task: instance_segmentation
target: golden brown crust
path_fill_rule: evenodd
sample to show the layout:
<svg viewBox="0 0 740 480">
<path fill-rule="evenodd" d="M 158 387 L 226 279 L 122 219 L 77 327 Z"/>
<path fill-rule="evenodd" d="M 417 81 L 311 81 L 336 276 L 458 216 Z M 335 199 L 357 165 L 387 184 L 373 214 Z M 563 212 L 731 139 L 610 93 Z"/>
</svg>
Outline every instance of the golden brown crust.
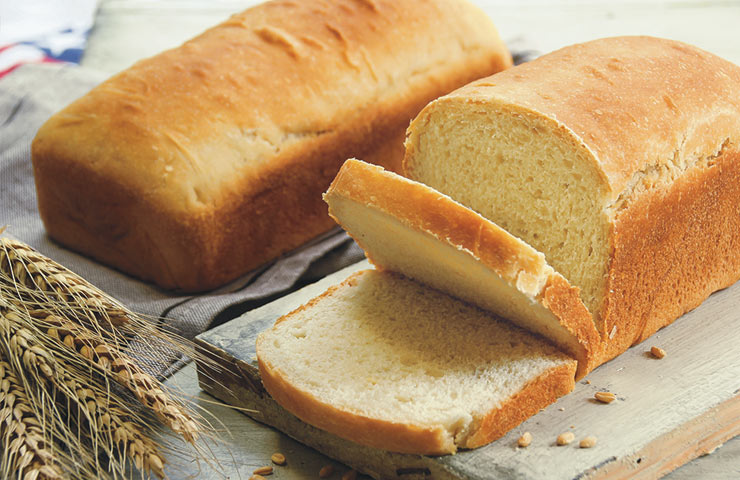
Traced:
<svg viewBox="0 0 740 480">
<path fill-rule="evenodd" d="M 689 158 L 693 153 L 715 152 L 730 133 L 740 130 L 740 87 L 740 69 L 732 63 L 692 46 L 676 41 L 642 36 L 606 38 L 569 46 L 507 71 L 472 83 L 452 93 L 447 97 L 484 102 L 493 101 L 549 119 L 566 129 L 574 141 L 582 144 L 592 152 L 595 164 L 602 172 L 613 202 L 628 187 L 634 175 L 653 165 Z"/>
<path fill-rule="evenodd" d="M 580 299 L 579 289 L 570 285 L 562 275 L 555 273 L 550 275 L 542 293 L 542 303 L 547 308 L 561 321 L 561 325 L 573 335 L 577 337 L 579 342 L 588 354 L 584 357 L 578 358 L 578 366 L 575 380 L 579 380 L 599 365 L 604 347 L 601 337 L 594 326 L 591 314 Z"/>
<path fill-rule="evenodd" d="M 320 197 L 345 158 L 358 154 L 398 169 L 402 147 L 394 145 L 412 117 L 431 99 L 473 79 L 509 66 L 512 60 L 487 18 L 465 1 L 424 3 L 377 0 L 371 9 L 365 1 L 272 1 L 243 12 L 177 48 L 140 62 L 107 81 L 50 119 L 39 131 L 32 148 L 41 216 L 50 235 L 61 243 L 163 287 L 192 291 L 214 288 L 300 244 L 332 226 Z"/>
<path fill-rule="evenodd" d="M 737 145 L 730 145 L 708 166 L 691 169 L 668 188 L 653 191 L 641 196 L 618 216 L 614 228 L 615 248 L 608 279 L 608 291 L 604 311 L 607 332 L 613 334 L 607 345 L 603 361 L 614 357 L 633 345 L 642 341 L 686 312 L 696 307 L 714 291 L 727 287 L 740 279 L 740 154 Z"/>
<path fill-rule="evenodd" d="M 571 392 L 575 386 L 574 378 L 576 370 L 576 363 L 570 363 L 549 370 L 527 384 L 523 389 L 501 405 L 498 409 L 493 410 L 486 415 L 475 428 L 475 433 L 467 437 L 465 443 L 459 446 L 463 448 L 477 448 L 497 439 L 545 407 L 555 402 L 558 398 Z"/>
<path fill-rule="evenodd" d="M 596 362 L 601 355 L 601 343 L 590 314 L 580 299 L 579 290 L 571 286 L 561 275 L 554 273 L 547 267 L 544 256 L 493 223 L 448 197 L 424 185 L 385 171 L 380 167 L 350 158 L 346 161 L 325 195 L 328 202 L 334 195 L 348 198 L 394 217 L 410 229 L 431 235 L 444 243 L 469 252 L 489 269 L 495 272 L 515 288 L 520 278 L 529 276 L 545 284 L 541 291 L 529 292 L 555 315 L 561 326 L 575 338 L 583 350 L 568 352 L 576 357 L 579 364 L 577 379 L 581 378 L 597 366 Z M 382 262 L 375 261 L 374 252 L 365 245 L 361 238 L 355 238 L 371 261 L 379 268 L 384 268 Z"/>
</svg>

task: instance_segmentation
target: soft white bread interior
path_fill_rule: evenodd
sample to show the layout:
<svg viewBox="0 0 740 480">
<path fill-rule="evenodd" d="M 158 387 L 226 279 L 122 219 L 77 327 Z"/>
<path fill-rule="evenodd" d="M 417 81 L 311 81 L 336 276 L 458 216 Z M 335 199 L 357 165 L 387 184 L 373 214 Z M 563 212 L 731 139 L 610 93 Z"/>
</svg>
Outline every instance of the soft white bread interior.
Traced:
<svg viewBox="0 0 740 480">
<path fill-rule="evenodd" d="M 350 234 L 365 251 L 371 262 L 381 269 L 397 272 L 495 313 L 548 339 L 578 360 L 578 379 L 594 368 L 600 355 L 601 342 L 588 311 L 579 298 L 579 292 L 546 263 L 544 255 L 475 212 L 427 186 L 361 161 L 350 159 L 345 163 L 324 197 L 329 206 L 330 215 Z"/>
<path fill-rule="evenodd" d="M 466 303 L 393 273 L 368 270 L 357 273 L 304 306 L 280 319 L 273 328 L 262 333 L 257 340 L 257 353 L 262 380 L 267 391 L 283 406 L 302 420 L 339 436 L 369 446 L 403 453 L 442 454 L 455 452 L 459 448 L 473 448 L 490 442 L 573 388 L 576 363 L 542 340 Z"/>
<path fill-rule="evenodd" d="M 429 104 L 409 127 L 405 165 L 407 176 L 429 185 L 481 213 L 545 254 L 551 265 L 576 286 L 602 334 L 609 337 L 604 359 L 613 357 L 702 302 L 712 292 L 740 279 L 740 216 L 737 212 L 740 199 L 740 68 L 707 52 L 679 42 L 647 37 L 618 37 L 598 40 L 565 48 L 499 74 L 475 82 Z"/>
</svg>

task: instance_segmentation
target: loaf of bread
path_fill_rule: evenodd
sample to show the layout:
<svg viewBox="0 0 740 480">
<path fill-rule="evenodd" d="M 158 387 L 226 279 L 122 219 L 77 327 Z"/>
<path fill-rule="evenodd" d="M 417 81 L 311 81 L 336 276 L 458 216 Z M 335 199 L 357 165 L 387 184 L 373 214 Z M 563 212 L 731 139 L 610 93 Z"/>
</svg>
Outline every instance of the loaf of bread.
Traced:
<svg viewBox="0 0 740 480">
<path fill-rule="evenodd" d="M 473 448 L 490 442 L 573 388 L 576 363 L 540 339 L 466 303 L 398 275 L 365 269 L 304 306 L 280 319 L 275 326 L 258 337 L 257 352 L 261 377 L 266 389 L 275 400 L 302 420 L 339 436 L 368 446 L 404 453 L 442 454 L 455 452 L 459 448 Z"/>
<path fill-rule="evenodd" d="M 606 342 L 603 361 L 612 358 L 700 304 L 708 295 L 737 281 L 740 274 L 740 67 L 684 43 L 648 37 L 622 37 L 598 40 L 565 48 L 463 88 L 429 104 L 409 127 L 405 167 L 408 176 L 441 191 L 493 221 L 545 254 L 550 264 L 581 291 L 582 298 Z"/>
<path fill-rule="evenodd" d="M 347 160 L 324 197 L 329 206 L 329 213 L 362 247 L 370 261 L 379 269 L 397 272 L 496 314 L 549 340 L 578 361 L 577 380 L 594 368 L 600 356 L 601 342 L 588 311 L 581 301 L 578 289 L 572 287 L 546 263 L 544 255 L 468 208 L 424 185 L 358 160 Z"/>
<path fill-rule="evenodd" d="M 334 0 L 272 1 L 240 13 L 179 47 L 142 61 L 105 82 L 51 118 L 38 132 L 31 149 L 40 211 L 48 234 L 58 242 L 128 273 L 172 290 L 197 291 L 217 287 L 301 244 L 334 226 L 320 197 L 345 159 L 358 155 L 397 170 L 403 155 L 403 136 L 409 121 L 427 102 L 466 83 L 508 67 L 512 60 L 487 16 L 464 0 Z"/>
</svg>

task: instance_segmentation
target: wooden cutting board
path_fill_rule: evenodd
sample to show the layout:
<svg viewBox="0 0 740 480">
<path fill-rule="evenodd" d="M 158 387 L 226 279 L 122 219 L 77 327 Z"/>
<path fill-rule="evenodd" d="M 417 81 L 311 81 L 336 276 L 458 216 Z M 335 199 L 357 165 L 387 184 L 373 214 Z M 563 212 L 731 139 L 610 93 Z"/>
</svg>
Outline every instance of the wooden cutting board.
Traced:
<svg viewBox="0 0 740 480">
<path fill-rule="evenodd" d="M 482 448 L 441 457 L 398 454 L 360 446 L 307 425 L 277 405 L 262 387 L 255 357 L 255 339 L 260 332 L 268 328 L 281 316 L 296 308 L 359 269 L 369 268 L 367 262 L 361 262 L 305 288 L 202 334 L 195 340 L 202 349 L 214 355 L 221 368 L 198 367 L 200 388 L 229 404 L 252 410 L 249 415 L 258 421 L 271 425 L 303 443 L 357 470 L 377 478 L 435 478 L 508 479 L 655 478 L 668 472 L 696 457 L 710 452 L 740 432 L 740 283 L 714 294 L 698 308 L 617 358 L 598 368 L 577 384 L 575 390 L 493 443 Z M 617 400 L 610 404 L 597 403 L 592 397 L 597 390 L 616 393 Z M 555 446 L 556 437 L 567 430 L 575 433 L 576 441 L 567 446 Z M 533 434 L 533 442 L 527 449 L 517 448 L 516 440 L 525 430 Z M 585 436 L 597 436 L 595 448 L 579 449 L 578 441 Z M 668 355 L 659 361 L 648 354 L 651 345 L 659 345 Z"/>
</svg>

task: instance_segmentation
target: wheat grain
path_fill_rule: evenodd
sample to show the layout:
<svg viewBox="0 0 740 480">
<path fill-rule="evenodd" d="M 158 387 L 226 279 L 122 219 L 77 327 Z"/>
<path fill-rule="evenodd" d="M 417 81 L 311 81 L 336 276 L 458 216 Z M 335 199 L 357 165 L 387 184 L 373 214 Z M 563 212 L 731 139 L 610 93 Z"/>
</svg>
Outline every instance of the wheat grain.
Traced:
<svg viewBox="0 0 740 480">
<path fill-rule="evenodd" d="M 575 436 L 573 432 L 564 432 L 557 437 L 556 442 L 558 446 L 563 446 L 571 443 L 575 438 Z"/>
<path fill-rule="evenodd" d="M 594 398 L 600 402 L 603 403 L 607 404 L 612 402 L 616 399 L 616 395 L 614 393 L 603 391 L 599 391 L 594 394 Z"/>
</svg>

